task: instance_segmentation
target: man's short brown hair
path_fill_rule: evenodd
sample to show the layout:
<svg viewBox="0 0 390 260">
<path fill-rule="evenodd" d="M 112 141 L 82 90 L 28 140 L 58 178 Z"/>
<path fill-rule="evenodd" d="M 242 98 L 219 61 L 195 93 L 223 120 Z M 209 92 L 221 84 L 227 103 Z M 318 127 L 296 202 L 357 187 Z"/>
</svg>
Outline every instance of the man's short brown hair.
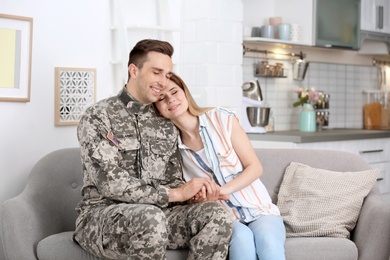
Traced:
<svg viewBox="0 0 390 260">
<path fill-rule="evenodd" d="M 147 59 L 147 54 L 152 51 L 154 52 L 158 52 L 170 56 L 168 57 L 172 57 L 174 50 L 173 46 L 168 42 L 152 39 L 145 39 L 140 41 L 133 47 L 134 48 L 130 51 L 129 56 L 128 65 L 133 64 L 137 66 L 140 70 L 143 66 L 143 65 Z M 129 76 L 130 79 L 130 73 L 128 76 Z"/>
</svg>

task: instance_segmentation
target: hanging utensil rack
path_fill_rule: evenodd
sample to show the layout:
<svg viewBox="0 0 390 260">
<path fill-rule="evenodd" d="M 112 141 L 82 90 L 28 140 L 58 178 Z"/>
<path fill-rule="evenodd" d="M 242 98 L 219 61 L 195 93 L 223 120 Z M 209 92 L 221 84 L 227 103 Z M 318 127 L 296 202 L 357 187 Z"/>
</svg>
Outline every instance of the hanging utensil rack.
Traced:
<svg viewBox="0 0 390 260">
<path fill-rule="evenodd" d="M 390 66 L 390 61 L 388 60 L 383 60 L 375 59 L 375 57 L 372 61 L 372 65 L 375 66 L 379 66 L 386 65 Z"/>
<path fill-rule="evenodd" d="M 245 55 L 246 52 L 260 53 L 264 54 L 265 61 L 261 63 L 259 62 L 255 64 L 255 71 L 254 73 L 256 77 L 260 77 L 281 78 L 285 78 L 287 77 L 284 72 L 283 64 L 281 63 L 276 63 L 276 65 L 269 65 L 268 62 L 268 56 L 269 54 L 278 55 L 282 55 L 292 57 L 288 60 L 292 64 L 298 60 L 302 60 L 307 56 L 302 51 L 298 53 L 294 52 L 288 53 L 270 51 L 266 50 L 254 49 L 248 48 L 243 45 L 243 54 Z M 281 60 L 283 59 L 273 58 L 277 60 Z M 274 68 L 275 70 L 272 69 Z"/>
<path fill-rule="evenodd" d="M 296 57 L 302 59 L 306 57 L 306 54 L 302 52 L 297 53 L 293 52 L 289 53 L 279 53 L 271 51 L 265 50 L 253 49 L 246 47 L 243 44 L 243 55 L 244 55 L 248 52 L 258 53 L 262 53 L 266 55 L 266 56 L 269 54 L 279 55 L 283 55 L 292 57 Z"/>
</svg>

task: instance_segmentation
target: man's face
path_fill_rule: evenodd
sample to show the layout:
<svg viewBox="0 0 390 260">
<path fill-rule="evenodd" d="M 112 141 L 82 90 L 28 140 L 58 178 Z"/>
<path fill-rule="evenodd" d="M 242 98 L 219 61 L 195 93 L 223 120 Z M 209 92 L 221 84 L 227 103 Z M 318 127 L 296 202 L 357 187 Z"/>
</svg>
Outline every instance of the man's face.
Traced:
<svg viewBox="0 0 390 260">
<path fill-rule="evenodd" d="M 161 93 L 167 86 L 170 78 L 172 74 L 172 68 L 173 66 L 171 58 L 167 55 L 161 53 L 155 52 L 149 52 L 146 61 L 141 69 L 137 68 L 134 64 L 129 65 L 129 70 L 132 70 L 131 81 L 130 79 L 131 84 L 128 90 L 132 96 L 140 102 L 146 104 L 150 104 L 158 100 Z"/>
</svg>

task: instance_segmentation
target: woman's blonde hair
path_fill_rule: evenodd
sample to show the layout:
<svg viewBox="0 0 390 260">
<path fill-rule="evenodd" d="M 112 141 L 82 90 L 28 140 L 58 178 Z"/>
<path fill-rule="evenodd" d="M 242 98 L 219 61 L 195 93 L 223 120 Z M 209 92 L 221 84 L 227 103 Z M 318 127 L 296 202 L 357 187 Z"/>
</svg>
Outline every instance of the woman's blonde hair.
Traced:
<svg viewBox="0 0 390 260">
<path fill-rule="evenodd" d="M 188 102 L 188 109 L 191 115 L 197 116 L 201 115 L 210 110 L 214 108 L 212 107 L 201 107 L 197 105 L 188 88 L 184 81 L 178 76 L 178 75 L 174 74 L 170 77 L 171 82 L 172 81 L 180 87 L 184 92 Z"/>
</svg>

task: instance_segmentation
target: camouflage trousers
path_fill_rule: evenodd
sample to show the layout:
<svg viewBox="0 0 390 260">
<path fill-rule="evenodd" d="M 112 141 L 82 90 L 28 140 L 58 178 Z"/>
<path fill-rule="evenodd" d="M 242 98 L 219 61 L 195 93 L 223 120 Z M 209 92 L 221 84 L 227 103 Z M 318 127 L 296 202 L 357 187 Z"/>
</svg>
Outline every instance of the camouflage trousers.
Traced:
<svg viewBox="0 0 390 260">
<path fill-rule="evenodd" d="M 189 254 L 187 259 L 193 260 L 208 259 L 226 259 L 228 252 L 228 247 L 232 232 L 232 220 L 230 214 L 218 202 L 206 202 L 188 205 L 180 205 L 163 209 L 152 205 L 142 204 L 117 204 L 104 207 L 94 208 L 81 214 L 78 219 L 74 236 L 74 240 L 87 251 L 99 257 L 107 259 L 130 259 L 134 260 L 141 259 L 166 259 L 166 249 L 189 248 Z"/>
</svg>

